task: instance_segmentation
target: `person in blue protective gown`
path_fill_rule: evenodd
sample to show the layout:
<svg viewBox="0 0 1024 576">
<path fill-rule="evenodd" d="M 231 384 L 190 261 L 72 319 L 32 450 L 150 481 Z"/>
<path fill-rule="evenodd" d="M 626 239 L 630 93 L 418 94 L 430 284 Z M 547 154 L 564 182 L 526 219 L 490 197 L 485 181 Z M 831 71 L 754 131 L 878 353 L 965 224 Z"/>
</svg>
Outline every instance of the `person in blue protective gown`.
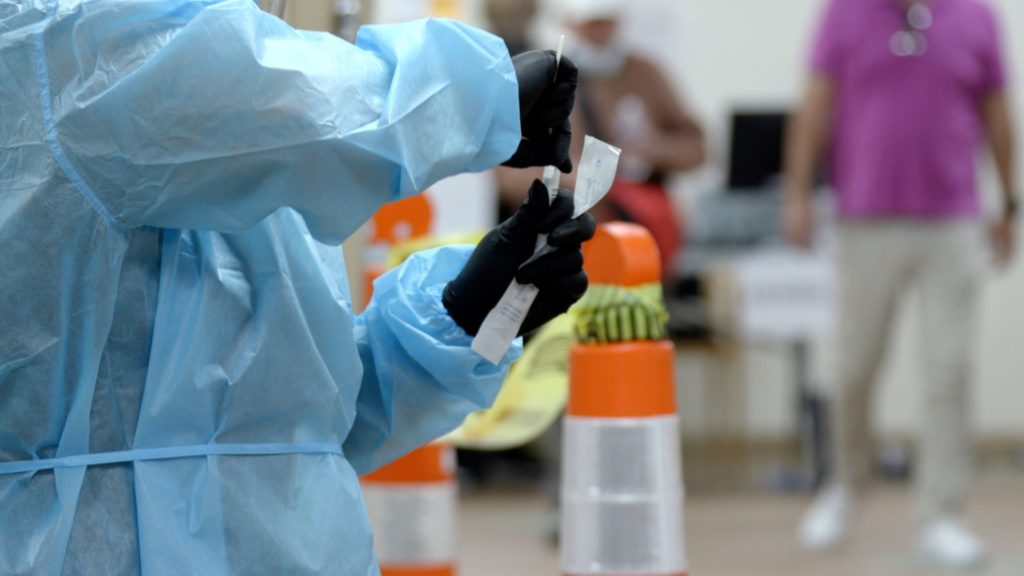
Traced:
<svg viewBox="0 0 1024 576">
<path fill-rule="evenodd" d="M 467 413 L 490 405 L 517 348 L 495 367 L 470 350 L 470 336 L 513 276 L 542 288 L 530 327 L 564 310 L 587 287 L 578 245 L 593 233 L 592 219 L 571 220 L 571 201 L 564 191 L 549 207 L 543 187 L 535 186 L 528 203 L 477 247 L 449 247 L 418 255 L 377 281 L 369 309 L 354 317 L 339 243 L 385 203 L 417 192 L 446 176 L 498 165 L 567 164 L 568 121 L 576 68 L 546 52 L 511 60 L 500 39 L 451 21 L 430 20 L 362 30 L 355 46 L 328 35 L 295 31 L 248 0 L 0 0 L 0 575 L 366 575 L 378 572 L 357 477 L 454 428 Z M 558 250 L 520 270 L 541 231 Z"/>
</svg>

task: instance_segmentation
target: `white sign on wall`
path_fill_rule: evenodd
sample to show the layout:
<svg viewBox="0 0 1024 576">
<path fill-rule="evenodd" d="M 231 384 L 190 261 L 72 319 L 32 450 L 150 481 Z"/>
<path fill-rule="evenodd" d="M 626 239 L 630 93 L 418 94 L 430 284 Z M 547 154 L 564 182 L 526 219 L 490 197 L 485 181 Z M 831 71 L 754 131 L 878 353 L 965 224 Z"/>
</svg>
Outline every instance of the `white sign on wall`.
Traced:
<svg viewBox="0 0 1024 576">
<path fill-rule="evenodd" d="M 835 315 L 836 285 L 831 260 L 822 254 L 801 253 L 788 250 L 779 250 L 753 255 L 736 262 L 735 270 L 739 294 L 739 319 L 741 332 L 747 339 L 813 339 L 827 336 L 832 329 Z"/>
</svg>

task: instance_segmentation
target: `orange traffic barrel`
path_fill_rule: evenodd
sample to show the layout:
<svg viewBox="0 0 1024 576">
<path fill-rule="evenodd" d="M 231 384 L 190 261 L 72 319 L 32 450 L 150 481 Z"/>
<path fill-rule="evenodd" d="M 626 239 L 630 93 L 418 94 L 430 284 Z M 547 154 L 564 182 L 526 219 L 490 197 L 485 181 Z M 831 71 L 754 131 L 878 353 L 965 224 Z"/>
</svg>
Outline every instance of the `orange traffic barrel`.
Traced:
<svg viewBox="0 0 1024 576">
<path fill-rule="evenodd" d="M 433 220 L 433 209 L 425 193 L 407 198 L 386 204 L 375 213 L 371 220 L 371 232 L 367 244 L 363 250 L 363 266 L 362 305 L 356 308 L 361 309 L 367 305 L 372 295 L 374 280 L 387 271 L 387 257 L 392 247 L 402 242 L 429 235 Z"/>
<path fill-rule="evenodd" d="M 570 576 L 683 576 L 688 572 L 683 520 L 684 496 L 679 426 L 674 389 L 674 351 L 671 343 L 660 339 L 574 345 L 570 355 L 570 391 L 563 436 L 561 551 L 563 574 Z M 584 247 L 589 274 L 593 283 L 632 287 L 660 282 L 660 265 L 655 241 L 644 228 L 629 224 L 615 223 L 600 226 L 594 240 Z"/>
<path fill-rule="evenodd" d="M 454 576 L 456 572 L 456 524 L 457 488 L 455 478 L 455 453 L 452 447 L 433 442 L 360 479 L 374 535 L 374 544 L 382 576 Z"/>
</svg>

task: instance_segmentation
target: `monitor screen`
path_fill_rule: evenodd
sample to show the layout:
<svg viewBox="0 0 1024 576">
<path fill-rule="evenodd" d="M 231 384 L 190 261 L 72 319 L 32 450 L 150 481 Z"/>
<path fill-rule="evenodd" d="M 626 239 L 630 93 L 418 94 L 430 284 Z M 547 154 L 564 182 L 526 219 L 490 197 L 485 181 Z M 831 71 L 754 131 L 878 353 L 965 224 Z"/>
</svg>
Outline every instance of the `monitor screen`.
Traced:
<svg viewBox="0 0 1024 576">
<path fill-rule="evenodd" d="M 788 117 L 788 111 L 761 110 L 763 111 L 738 111 L 732 115 L 730 157 L 728 180 L 728 189 L 737 191 L 762 189 L 777 184 L 783 170 L 786 126 Z"/>
</svg>

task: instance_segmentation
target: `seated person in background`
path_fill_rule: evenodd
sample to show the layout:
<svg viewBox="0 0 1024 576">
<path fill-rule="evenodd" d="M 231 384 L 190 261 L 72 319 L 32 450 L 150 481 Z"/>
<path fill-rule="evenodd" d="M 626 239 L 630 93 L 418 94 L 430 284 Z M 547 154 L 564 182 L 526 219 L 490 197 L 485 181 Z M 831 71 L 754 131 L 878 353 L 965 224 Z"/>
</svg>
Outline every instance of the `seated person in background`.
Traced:
<svg viewBox="0 0 1024 576">
<path fill-rule="evenodd" d="M 566 50 L 580 68 L 580 83 L 572 119 L 574 129 L 572 152 L 574 165 L 578 166 L 585 134 L 597 137 L 623 149 L 617 182 L 606 199 L 591 211 L 599 221 L 618 220 L 632 221 L 647 227 L 655 237 L 661 251 L 663 267 L 668 275 L 676 252 L 681 245 L 682 235 L 679 211 L 673 206 L 665 184 L 672 172 L 690 170 L 701 165 L 706 157 L 702 126 L 685 109 L 667 77 L 655 63 L 629 51 L 618 33 L 619 22 L 626 9 L 624 0 L 568 0 L 562 7 L 573 38 Z M 523 200 L 523 192 L 541 171 L 498 168 L 502 215 L 512 212 Z M 563 186 L 574 189 L 574 173 L 563 177 Z"/>
</svg>

